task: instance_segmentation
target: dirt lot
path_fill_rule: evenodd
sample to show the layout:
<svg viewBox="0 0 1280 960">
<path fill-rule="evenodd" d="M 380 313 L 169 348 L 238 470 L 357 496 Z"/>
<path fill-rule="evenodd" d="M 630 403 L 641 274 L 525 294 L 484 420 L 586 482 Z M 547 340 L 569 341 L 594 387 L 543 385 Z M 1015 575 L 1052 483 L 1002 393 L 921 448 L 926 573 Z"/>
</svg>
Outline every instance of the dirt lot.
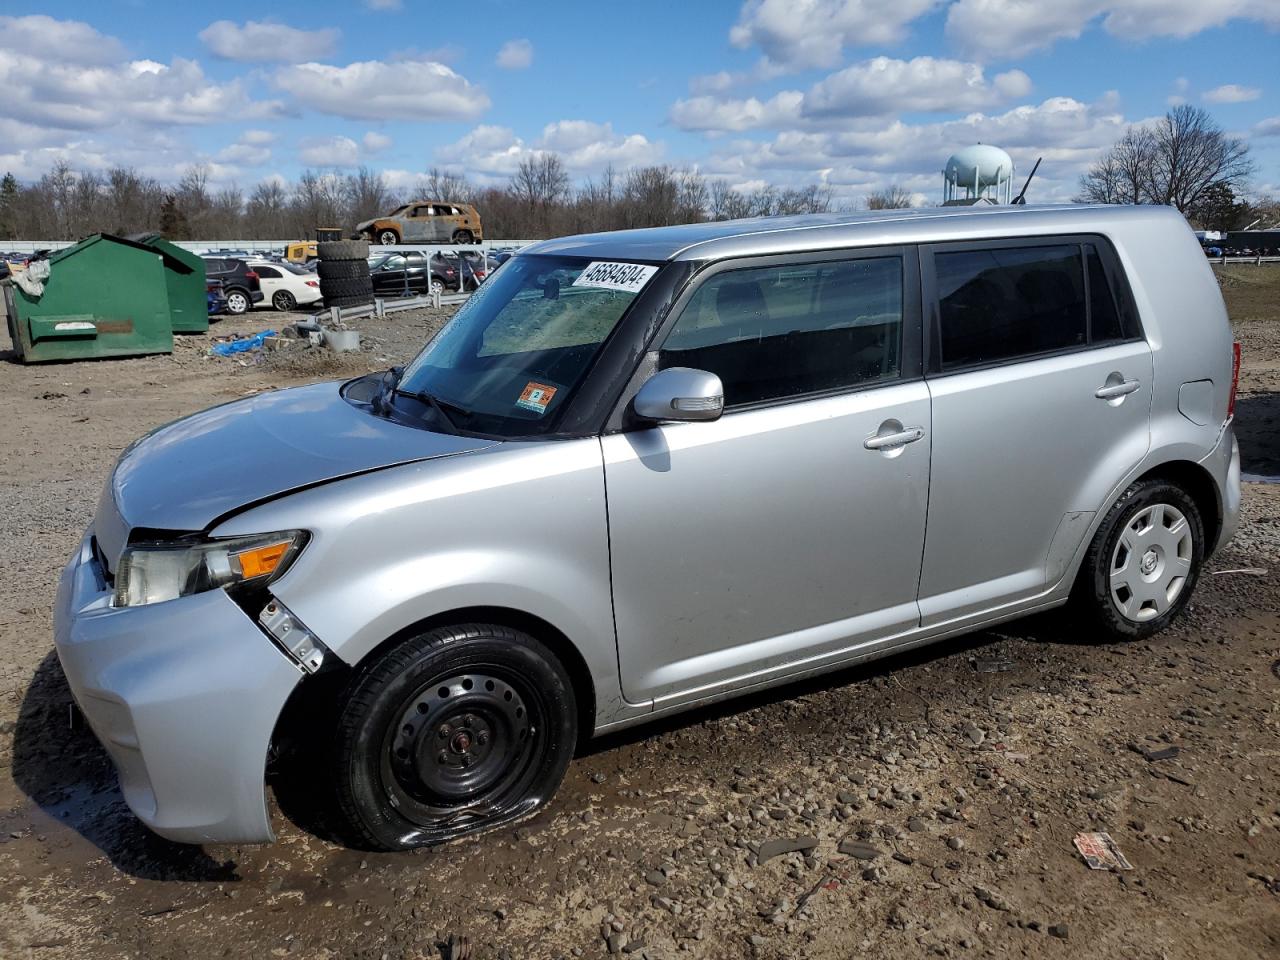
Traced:
<svg viewBox="0 0 1280 960">
<path fill-rule="evenodd" d="M 441 323 L 439 315 L 364 322 L 368 352 L 340 357 L 318 352 L 256 364 L 203 358 L 207 337 L 184 338 L 172 357 L 26 368 L 0 361 L 0 479 L 6 491 L 0 534 L 0 958 L 280 956 L 381 958 L 463 956 L 448 938 L 469 937 L 476 958 L 647 956 L 721 958 L 980 956 L 1275 959 L 1280 946 L 1280 487 L 1248 483 L 1244 526 L 1232 547 L 1213 559 L 1186 618 L 1152 643 L 1100 646 L 1060 616 L 1046 617 L 682 718 L 587 748 L 548 811 L 520 827 L 414 854 L 373 856 L 329 844 L 303 785 L 278 791 L 278 844 L 265 847 L 181 847 L 150 836 L 126 811 L 104 753 L 87 733 L 68 730 L 66 687 L 51 651 L 51 606 L 57 572 L 80 536 L 114 457 L 137 434 L 187 412 L 258 390 L 341 376 L 402 361 Z M 1238 415 L 1247 471 L 1279 474 L 1280 267 L 1234 268 L 1223 281 L 1247 364 Z M 1109 830 L 1135 869 L 1090 872 L 1071 845 L 1082 830 Z M 797 838 L 813 849 L 770 856 L 774 842 Z M 282 318 L 259 314 L 237 328 L 260 329 Z"/>
</svg>

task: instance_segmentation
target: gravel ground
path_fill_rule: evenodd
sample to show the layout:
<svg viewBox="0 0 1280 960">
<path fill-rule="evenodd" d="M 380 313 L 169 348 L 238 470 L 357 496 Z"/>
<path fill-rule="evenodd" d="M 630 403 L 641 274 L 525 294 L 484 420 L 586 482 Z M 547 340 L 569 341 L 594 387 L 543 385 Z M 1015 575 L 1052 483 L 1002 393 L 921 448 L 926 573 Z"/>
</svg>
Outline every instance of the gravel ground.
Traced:
<svg viewBox="0 0 1280 960">
<path fill-rule="evenodd" d="M 358 373 L 405 361 L 445 316 L 422 312 L 360 322 L 366 352 L 339 356 L 318 350 L 266 355 L 260 362 L 205 358 L 209 337 L 182 337 L 174 356 L 27 368 L 1 362 L 0 481 L 9 492 L 0 519 L 0 897 L 0 958 L 363 957 L 575 957 L 818 958 L 936 956 L 1187 958 L 1280 957 L 1280 645 L 1280 502 L 1275 485 L 1246 484 L 1244 525 L 1232 546 L 1213 559 L 1185 618 L 1146 644 L 1100 644 L 1055 614 L 684 716 L 584 748 L 550 808 L 522 826 L 412 854 L 371 855 L 330 844 L 312 784 L 298 777 L 275 784 L 277 845 L 180 847 L 151 836 L 126 811 L 105 756 L 89 734 L 66 727 L 67 692 L 49 645 L 55 576 L 81 534 L 112 461 L 135 436 L 178 415 L 255 391 Z M 1275 424 L 1280 333 L 1280 267 L 1230 270 L 1223 284 L 1246 355 L 1238 424 L 1248 471 L 1280 473 Z M 1135 869 L 1090 872 L 1071 845 L 1076 832 L 1108 830 Z M 264 314 L 216 325 L 212 335 L 277 326 L 284 317 Z"/>
</svg>

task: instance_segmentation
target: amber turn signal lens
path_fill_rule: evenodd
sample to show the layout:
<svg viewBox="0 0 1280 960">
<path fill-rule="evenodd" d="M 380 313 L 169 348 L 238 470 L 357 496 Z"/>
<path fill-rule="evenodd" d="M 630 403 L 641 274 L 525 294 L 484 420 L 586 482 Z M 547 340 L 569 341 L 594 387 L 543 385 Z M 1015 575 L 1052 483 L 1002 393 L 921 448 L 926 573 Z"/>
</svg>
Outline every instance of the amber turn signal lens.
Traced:
<svg viewBox="0 0 1280 960">
<path fill-rule="evenodd" d="M 282 541 L 235 554 L 241 568 L 242 576 L 247 580 L 272 573 L 278 566 L 292 545 L 292 541 Z"/>
</svg>

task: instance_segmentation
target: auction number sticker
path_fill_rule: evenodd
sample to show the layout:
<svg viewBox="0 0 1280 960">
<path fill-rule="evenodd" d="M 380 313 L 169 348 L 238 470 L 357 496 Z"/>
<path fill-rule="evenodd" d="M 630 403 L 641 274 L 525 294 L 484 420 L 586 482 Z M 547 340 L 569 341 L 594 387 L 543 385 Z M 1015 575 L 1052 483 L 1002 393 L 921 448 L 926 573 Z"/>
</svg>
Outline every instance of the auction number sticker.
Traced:
<svg viewBox="0 0 1280 960">
<path fill-rule="evenodd" d="M 638 292 L 657 271 L 659 267 L 650 265 L 621 262 L 594 261 L 590 263 L 574 281 L 572 286 L 603 288 L 633 293 Z"/>
<path fill-rule="evenodd" d="M 557 391 L 556 387 L 536 382 L 531 380 L 525 387 L 516 403 L 518 407 L 534 412 L 540 415 L 545 413 Z"/>
</svg>

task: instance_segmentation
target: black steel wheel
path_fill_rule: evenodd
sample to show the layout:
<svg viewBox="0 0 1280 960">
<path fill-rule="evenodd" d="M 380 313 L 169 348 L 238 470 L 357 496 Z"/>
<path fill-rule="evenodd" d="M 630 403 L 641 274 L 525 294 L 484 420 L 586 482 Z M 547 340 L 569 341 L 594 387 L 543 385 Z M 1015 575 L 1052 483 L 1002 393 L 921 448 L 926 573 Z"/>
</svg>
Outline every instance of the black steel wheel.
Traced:
<svg viewBox="0 0 1280 960">
<path fill-rule="evenodd" d="M 562 779 L 577 740 L 576 703 L 568 675 L 554 654 L 536 639 L 520 631 L 496 625 L 470 624 L 434 629 L 395 646 L 362 671 L 349 692 L 338 723 L 336 760 L 338 804 L 359 842 L 376 849 L 395 850 L 440 843 L 466 833 L 493 828 L 531 814 L 549 799 Z"/>
</svg>

